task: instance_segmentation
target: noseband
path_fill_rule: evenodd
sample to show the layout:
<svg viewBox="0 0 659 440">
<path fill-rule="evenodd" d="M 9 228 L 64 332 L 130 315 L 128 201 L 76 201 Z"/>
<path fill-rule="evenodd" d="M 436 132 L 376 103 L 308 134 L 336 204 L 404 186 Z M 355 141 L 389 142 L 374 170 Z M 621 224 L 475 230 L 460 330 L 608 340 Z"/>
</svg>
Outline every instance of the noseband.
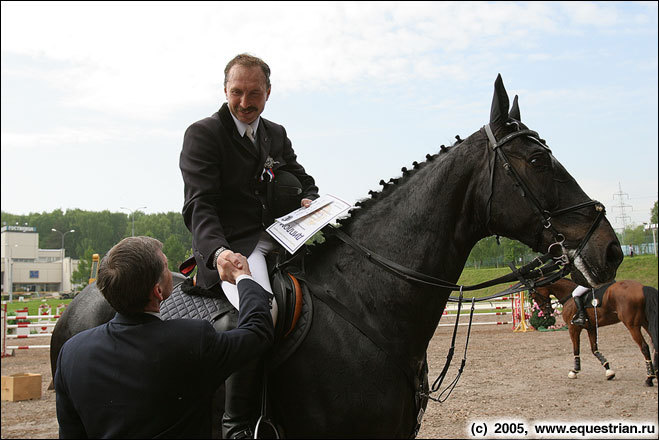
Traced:
<svg viewBox="0 0 659 440">
<path fill-rule="evenodd" d="M 573 258 L 578 257 L 605 215 L 605 207 L 599 202 L 592 199 L 569 207 L 551 211 L 544 209 L 537 198 L 513 166 L 501 147 L 511 140 L 521 136 L 525 136 L 535 142 L 551 154 L 551 151 L 535 131 L 527 129 L 516 131 L 505 136 L 497 141 L 489 124 L 481 128 L 487 136 L 489 147 L 487 151 L 493 150 L 490 160 L 490 195 L 487 202 L 487 217 L 486 226 L 489 230 L 491 201 L 493 194 L 494 173 L 496 158 L 499 157 L 506 172 L 522 190 L 522 194 L 530 203 L 536 213 L 540 217 L 543 228 L 549 230 L 555 240 L 548 248 L 548 253 L 555 253 L 553 247 L 557 246 L 561 253 L 554 256 L 559 257 L 566 266 L 570 261 L 563 243 L 566 237 L 554 228 L 551 222 L 551 219 L 592 205 L 598 213 L 589 230 L 576 248 Z M 538 242 L 543 238 L 541 233 Z"/>
</svg>

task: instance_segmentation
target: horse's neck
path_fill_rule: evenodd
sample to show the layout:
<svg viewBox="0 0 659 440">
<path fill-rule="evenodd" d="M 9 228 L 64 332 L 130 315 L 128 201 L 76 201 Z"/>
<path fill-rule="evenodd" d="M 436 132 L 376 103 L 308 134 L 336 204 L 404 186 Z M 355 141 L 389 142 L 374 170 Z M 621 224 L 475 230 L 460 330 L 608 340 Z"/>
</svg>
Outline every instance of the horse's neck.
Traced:
<svg viewBox="0 0 659 440">
<path fill-rule="evenodd" d="M 572 293 L 577 286 L 577 284 L 565 279 L 560 279 L 556 284 L 556 289 L 552 292 L 561 304 L 565 304 L 572 296 Z"/>
<path fill-rule="evenodd" d="M 476 241 L 473 197 L 470 193 L 472 186 L 470 163 L 465 163 L 464 152 L 457 150 L 452 151 L 428 164 L 421 170 L 385 191 L 366 212 L 356 218 L 349 233 L 362 244 L 377 253 L 414 270 L 445 279 L 450 278 L 454 281 L 459 277 L 469 253 Z"/>
<path fill-rule="evenodd" d="M 477 241 L 485 235 L 482 221 L 483 189 L 485 183 L 475 176 L 476 169 L 482 174 L 483 146 L 474 146 L 465 142 L 428 162 L 366 204 L 349 222 L 345 229 L 355 240 L 375 253 L 416 271 L 452 282 L 457 281 L 471 249 Z M 339 298 L 360 313 L 369 324 L 392 338 L 399 339 L 413 351 L 424 350 L 433 334 L 450 292 L 433 288 L 421 287 L 395 278 L 345 246 L 341 246 L 334 257 L 336 272 L 332 272 L 326 280 L 341 290 Z"/>
</svg>

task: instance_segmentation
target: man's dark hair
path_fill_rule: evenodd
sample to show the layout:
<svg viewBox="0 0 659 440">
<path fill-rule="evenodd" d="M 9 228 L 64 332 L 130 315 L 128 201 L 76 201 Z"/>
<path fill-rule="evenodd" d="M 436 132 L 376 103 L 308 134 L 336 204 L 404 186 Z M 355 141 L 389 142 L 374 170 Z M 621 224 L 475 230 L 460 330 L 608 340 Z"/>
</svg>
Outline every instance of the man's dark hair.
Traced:
<svg viewBox="0 0 659 440">
<path fill-rule="evenodd" d="M 246 67 L 260 67 L 264 74 L 266 83 L 266 90 L 269 90 L 271 88 L 270 79 L 270 68 L 264 61 L 257 57 L 244 53 L 236 56 L 229 62 L 225 68 L 224 73 L 225 76 L 224 81 L 224 86 L 226 87 L 229 72 L 234 65 L 240 65 Z"/>
<path fill-rule="evenodd" d="M 97 287 L 113 308 L 121 314 L 135 314 L 143 311 L 149 300 L 149 295 L 155 284 L 161 280 L 166 267 L 161 255 L 162 243 L 154 238 L 143 236 L 125 238 L 113 247 L 102 260 L 99 266 L 97 281 Z"/>
</svg>

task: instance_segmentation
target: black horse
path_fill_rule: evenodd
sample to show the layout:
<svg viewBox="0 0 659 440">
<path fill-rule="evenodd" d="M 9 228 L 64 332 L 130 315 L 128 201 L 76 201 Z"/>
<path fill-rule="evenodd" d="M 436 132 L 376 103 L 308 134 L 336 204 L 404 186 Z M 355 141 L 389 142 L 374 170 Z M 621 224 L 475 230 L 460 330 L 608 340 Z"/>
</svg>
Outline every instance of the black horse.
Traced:
<svg viewBox="0 0 659 440">
<path fill-rule="evenodd" d="M 623 255 L 614 231 L 603 215 L 603 207 L 591 201 L 539 137 L 522 123 L 516 97 L 509 112 L 509 100 L 500 76 L 496 80 L 489 124 L 468 137 L 413 165 L 412 169 L 403 168 L 402 176 L 386 183 L 382 191 L 372 193 L 372 198 L 361 202 L 339 229 L 371 251 L 418 272 L 454 283 L 459 277 L 472 247 L 482 238 L 496 234 L 521 241 L 540 253 L 554 247 L 573 266 L 572 278 L 585 285 L 599 285 L 613 279 Z M 448 300 L 451 290 L 408 282 L 382 269 L 331 233 L 324 244 L 313 246 L 306 260 L 306 279 L 313 288 L 313 319 L 308 333 L 295 352 L 269 375 L 272 413 L 287 437 L 384 438 L 413 437 L 424 396 L 417 379 L 423 375 L 425 353 Z M 74 302 L 84 303 L 86 299 L 77 297 L 62 318 L 75 327 Z M 63 342 L 53 334 L 53 344 Z M 95 323 L 111 318 L 103 315 Z M 53 358 L 58 349 L 53 345 Z"/>
</svg>

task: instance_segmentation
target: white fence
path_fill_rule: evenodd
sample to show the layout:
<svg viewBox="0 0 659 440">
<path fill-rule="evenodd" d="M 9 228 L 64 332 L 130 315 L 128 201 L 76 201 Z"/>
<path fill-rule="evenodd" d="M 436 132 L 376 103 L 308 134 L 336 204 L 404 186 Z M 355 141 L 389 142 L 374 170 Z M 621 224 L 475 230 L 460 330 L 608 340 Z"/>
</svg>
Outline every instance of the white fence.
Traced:
<svg viewBox="0 0 659 440">
<path fill-rule="evenodd" d="M 7 345 L 8 340 L 13 339 L 24 339 L 50 337 L 58 319 L 66 308 L 66 304 L 59 304 L 54 314 L 51 306 L 47 304 L 40 305 L 38 311 L 38 315 L 29 315 L 27 307 L 20 310 L 16 310 L 16 316 L 8 316 L 7 311 L 7 304 L 2 304 L 1 311 L 1 342 L 0 353 L 2 357 L 13 355 L 13 350 L 17 349 L 44 348 L 49 348 L 51 345 Z M 16 320 L 16 324 L 7 324 L 10 321 Z M 9 334 L 10 330 L 15 330 L 15 333 Z"/>
<path fill-rule="evenodd" d="M 520 294 L 512 294 L 514 295 L 475 303 L 474 306 L 474 319 L 471 325 L 511 325 L 514 330 L 520 322 L 520 315 L 518 307 L 515 303 L 520 300 Z M 457 317 L 458 303 L 448 303 L 438 326 L 455 326 L 454 319 Z M 469 325 L 469 315 L 471 311 L 471 300 L 464 300 L 461 307 L 459 327 Z M 510 320 L 483 321 L 477 318 L 486 316 L 503 316 L 510 317 Z M 530 311 L 525 303 L 525 322 L 530 316 Z"/>
</svg>

